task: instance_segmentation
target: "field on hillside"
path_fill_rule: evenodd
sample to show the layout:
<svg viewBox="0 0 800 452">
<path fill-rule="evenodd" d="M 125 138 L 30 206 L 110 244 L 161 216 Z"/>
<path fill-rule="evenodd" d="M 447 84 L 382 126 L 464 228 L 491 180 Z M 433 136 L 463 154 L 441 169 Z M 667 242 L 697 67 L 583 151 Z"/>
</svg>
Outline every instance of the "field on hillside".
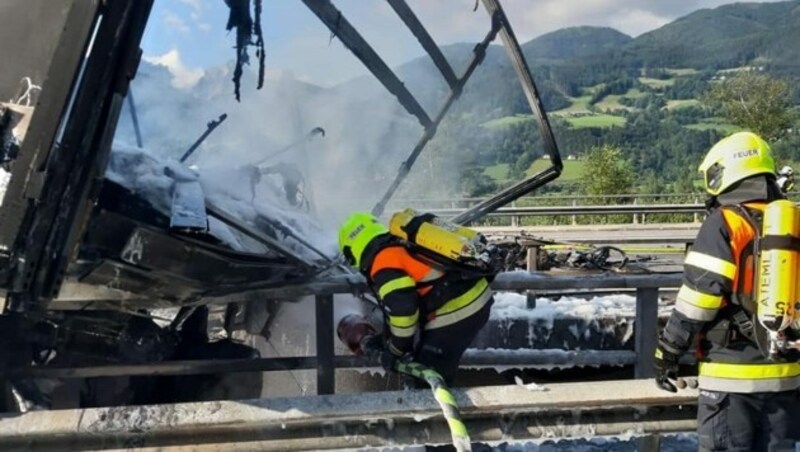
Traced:
<svg viewBox="0 0 800 452">
<path fill-rule="evenodd" d="M 683 108 L 694 106 L 699 106 L 702 104 L 696 99 L 685 99 L 681 100 L 668 100 L 666 108 L 669 110 L 673 110 Z"/>
<path fill-rule="evenodd" d="M 692 68 L 667 68 L 666 71 L 670 74 L 677 77 L 682 76 L 694 75 L 700 72 L 696 69 Z"/>
<path fill-rule="evenodd" d="M 585 166 L 585 162 L 581 160 L 563 160 L 564 169 L 561 175 L 554 183 L 568 184 L 577 182 L 582 177 Z M 485 168 L 484 173 L 485 174 L 501 184 L 508 182 L 508 174 L 509 164 L 497 164 Z M 550 160 L 540 158 L 533 162 L 526 172 L 526 177 L 542 171 L 550 166 Z"/>
<path fill-rule="evenodd" d="M 606 96 L 600 101 L 595 104 L 598 109 L 602 111 L 631 110 L 633 108 L 622 105 L 619 101 L 625 95 L 612 95 L 614 94 Z"/>
<path fill-rule="evenodd" d="M 654 89 L 658 89 L 673 85 L 675 83 L 675 79 L 673 78 L 663 80 L 661 79 L 648 78 L 644 77 L 640 77 L 638 80 L 642 83 Z"/>
<path fill-rule="evenodd" d="M 497 164 L 485 168 L 484 173 L 485 174 L 490 177 L 497 182 L 505 182 L 508 178 L 508 174 L 509 164 Z"/>
<path fill-rule="evenodd" d="M 576 182 L 582 178 L 585 165 L 585 161 L 581 160 L 565 160 L 562 162 L 564 167 L 562 173 L 556 181 L 560 183 L 572 183 Z M 546 159 L 536 159 L 529 168 L 526 173 L 528 176 L 542 171 L 551 166 L 551 162 Z"/>
<path fill-rule="evenodd" d="M 596 115 L 586 116 L 565 118 L 573 128 L 588 128 L 592 127 L 599 128 L 605 128 L 619 126 L 624 126 L 626 121 L 624 117 L 606 114 L 594 114 Z"/>
<path fill-rule="evenodd" d="M 737 132 L 743 129 L 739 127 L 731 124 L 726 123 L 720 118 L 709 118 L 697 123 L 688 125 L 686 127 L 693 130 L 699 130 L 704 131 L 708 130 L 715 129 L 727 134 Z"/>
</svg>

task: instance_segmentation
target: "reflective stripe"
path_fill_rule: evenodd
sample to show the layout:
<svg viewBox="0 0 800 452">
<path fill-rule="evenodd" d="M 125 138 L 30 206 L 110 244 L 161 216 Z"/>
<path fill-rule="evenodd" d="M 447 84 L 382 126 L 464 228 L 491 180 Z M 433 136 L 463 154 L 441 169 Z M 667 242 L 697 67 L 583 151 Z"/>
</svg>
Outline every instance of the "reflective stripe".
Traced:
<svg viewBox="0 0 800 452">
<path fill-rule="evenodd" d="M 699 388 L 718 391 L 743 393 L 784 391 L 797 389 L 800 385 L 800 363 L 794 362 L 790 363 L 758 364 L 699 363 Z"/>
<path fill-rule="evenodd" d="M 416 282 L 412 278 L 408 276 L 398 278 L 394 279 L 387 282 L 382 285 L 379 290 L 379 297 L 382 299 L 390 293 L 396 290 L 407 288 L 411 288 L 416 287 Z"/>
<path fill-rule="evenodd" d="M 428 330 L 449 326 L 473 315 L 480 311 L 492 298 L 493 292 L 488 288 L 488 284 L 483 279 L 483 284 L 476 285 L 476 287 L 483 287 L 483 292 L 471 301 L 461 300 L 465 295 L 477 292 L 474 287 L 464 295 L 445 304 L 441 309 L 436 311 L 434 318 L 425 323 L 424 328 Z M 443 313 L 445 308 L 449 308 L 450 303 L 454 303 L 458 301 L 462 308 L 455 310 L 449 309 Z"/>
<path fill-rule="evenodd" d="M 418 280 L 418 282 L 423 283 L 430 282 L 437 279 L 441 278 L 444 274 L 444 272 L 435 269 L 431 269 L 428 273 Z"/>
<path fill-rule="evenodd" d="M 440 308 L 436 310 L 437 317 L 451 313 L 461 309 L 473 302 L 488 286 L 488 282 L 484 279 L 481 279 L 478 283 L 466 292 L 458 297 L 448 301 Z"/>
<path fill-rule="evenodd" d="M 787 363 L 761 364 L 734 364 L 714 362 L 703 362 L 699 364 L 699 374 L 707 376 L 734 379 L 766 379 L 790 377 L 800 376 L 800 363 L 795 362 Z"/>
<path fill-rule="evenodd" d="M 416 333 L 417 327 L 416 323 L 410 327 L 404 328 L 396 327 L 390 324 L 389 328 L 392 335 L 399 338 L 406 338 L 414 336 Z"/>
<path fill-rule="evenodd" d="M 415 311 L 412 315 L 404 316 L 399 316 L 389 315 L 389 321 L 390 325 L 395 327 L 402 328 L 408 328 L 413 326 L 417 324 L 419 315 L 418 311 Z"/>
<path fill-rule="evenodd" d="M 388 347 L 390 352 L 396 356 L 400 356 L 404 354 L 403 351 L 399 350 L 393 343 L 392 341 L 388 341 Z"/>
<path fill-rule="evenodd" d="M 734 279 L 736 272 L 736 267 L 733 263 L 705 254 L 693 251 L 688 253 L 688 254 L 683 264 L 689 265 L 718 274 L 732 280 Z"/>
<path fill-rule="evenodd" d="M 704 309 L 717 309 L 721 307 L 723 299 L 723 296 L 711 295 L 694 290 L 684 284 L 680 289 L 677 295 L 677 299 L 691 304 Z"/>
<path fill-rule="evenodd" d="M 405 338 L 412 337 L 415 335 L 417 328 L 419 313 L 420 312 L 416 311 L 412 314 L 407 316 L 402 316 L 388 315 L 389 328 L 392 335 L 399 338 Z"/>
<path fill-rule="evenodd" d="M 718 313 L 718 309 L 707 309 L 698 307 L 681 299 L 676 299 L 675 311 L 680 312 L 690 319 L 701 321 L 710 321 L 714 319 Z"/>
</svg>

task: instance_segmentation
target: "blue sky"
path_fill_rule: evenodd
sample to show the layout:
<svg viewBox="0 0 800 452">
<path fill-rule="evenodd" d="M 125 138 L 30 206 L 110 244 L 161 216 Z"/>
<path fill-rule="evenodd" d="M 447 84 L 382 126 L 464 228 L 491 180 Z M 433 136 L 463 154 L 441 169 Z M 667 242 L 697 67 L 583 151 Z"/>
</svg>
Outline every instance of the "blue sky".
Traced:
<svg viewBox="0 0 800 452">
<path fill-rule="evenodd" d="M 202 75 L 204 69 L 226 64 L 234 59 L 234 34 L 224 31 L 229 11 L 223 0 L 156 0 L 142 46 L 146 60 L 167 67 L 173 75 L 173 85 L 189 89 Z M 263 26 L 266 41 L 268 74 L 277 75 L 289 72 L 297 78 L 326 86 L 336 84 L 366 72 L 362 65 L 336 40 L 330 41 L 330 31 L 298 0 L 264 0 Z M 656 28 L 697 9 L 715 7 L 732 1 L 722 0 L 501 0 L 519 39 L 524 42 L 544 33 L 568 26 L 586 25 L 609 26 L 634 36 Z M 333 0 L 335 4 L 391 66 L 400 64 L 422 54 L 422 49 L 384 0 Z M 488 16 L 480 9 L 473 13 L 474 0 L 406 0 L 440 45 L 456 42 L 478 42 L 488 28 Z"/>
</svg>

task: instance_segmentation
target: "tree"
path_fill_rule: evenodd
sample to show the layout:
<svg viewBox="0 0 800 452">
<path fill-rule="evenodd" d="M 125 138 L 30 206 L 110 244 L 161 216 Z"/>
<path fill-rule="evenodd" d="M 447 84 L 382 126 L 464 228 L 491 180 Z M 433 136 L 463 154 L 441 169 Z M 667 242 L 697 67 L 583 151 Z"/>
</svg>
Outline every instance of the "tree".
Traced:
<svg viewBox="0 0 800 452">
<path fill-rule="evenodd" d="M 792 100 L 790 86 L 786 81 L 774 78 L 768 75 L 751 71 L 747 71 L 713 85 L 704 97 L 704 102 L 721 113 L 731 123 L 760 135 L 769 141 L 781 138 L 791 126 L 792 122 L 791 110 L 792 106 Z"/>
<path fill-rule="evenodd" d="M 585 155 L 585 164 L 580 184 L 582 191 L 588 195 L 604 195 L 621 194 L 629 192 L 633 185 L 634 179 L 634 172 L 630 163 L 623 158 L 621 150 L 616 147 L 607 145 L 591 148 Z"/>
<path fill-rule="evenodd" d="M 484 173 L 482 168 L 476 167 L 469 167 L 464 169 L 461 175 L 461 189 L 463 193 L 470 197 L 474 197 L 488 195 L 497 190 L 497 184 L 488 176 Z"/>
</svg>

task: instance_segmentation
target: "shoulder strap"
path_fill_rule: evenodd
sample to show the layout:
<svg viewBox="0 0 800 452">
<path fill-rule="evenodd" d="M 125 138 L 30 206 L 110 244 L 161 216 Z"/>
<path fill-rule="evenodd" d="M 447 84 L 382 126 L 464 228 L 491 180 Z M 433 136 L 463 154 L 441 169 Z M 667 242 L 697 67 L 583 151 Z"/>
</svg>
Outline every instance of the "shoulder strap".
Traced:
<svg viewBox="0 0 800 452">
<path fill-rule="evenodd" d="M 752 314 L 748 314 L 741 305 L 736 305 L 731 307 L 731 319 L 736 326 L 739 333 L 740 333 L 752 342 L 757 343 L 755 325 Z"/>
<path fill-rule="evenodd" d="M 755 344 L 759 345 L 756 322 L 754 321 L 755 311 L 755 306 L 753 300 L 748 301 L 741 298 L 739 293 L 736 291 L 731 294 L 730 319 L 740 334 Z M 758 222 L 753 216 L 747 208 L 739 204 L 724 205 L 722 208 L 734 212 L 748 223 L 754 231 L 753 248 L 753 252 L 754 265 L 757 265 L 759 246 L 761 239 L 761 229 Z M 744 278 L 745 272 L 739 272 L 740 278 Z M 740 280 L 736 286 L 742 287 L 743 281 Z M 741 256 L 736 256 L 737 261 L 740 265 Z M 753 275 L 758 274 L 754 268 Z"/>
<path fill-rule="evenodd" d="M 749 210 L 746 207 L 739 204 L 735 204 L 731 205 L 726 205 L 721 208 L 734 211 L 741 217 L 752 227 L 755 232 L 755 238 L 756 240 L 760 239 L 761 235 L 761 231 L 760 222 L 756 220 Z"/>
<path fill-rule="evenodd" d="M 497 273 L 489 269 L 483 269 L 458 262 L 440 254 L 427 249 L 412 242 L 405 242 L 406 249 L 412 256 L 424 262 L 428 265 L 443 272 L 460 275 L 464 279 L 468 279 L 480 277 L 489 277 L 493 276 Z"/>
</svg>

